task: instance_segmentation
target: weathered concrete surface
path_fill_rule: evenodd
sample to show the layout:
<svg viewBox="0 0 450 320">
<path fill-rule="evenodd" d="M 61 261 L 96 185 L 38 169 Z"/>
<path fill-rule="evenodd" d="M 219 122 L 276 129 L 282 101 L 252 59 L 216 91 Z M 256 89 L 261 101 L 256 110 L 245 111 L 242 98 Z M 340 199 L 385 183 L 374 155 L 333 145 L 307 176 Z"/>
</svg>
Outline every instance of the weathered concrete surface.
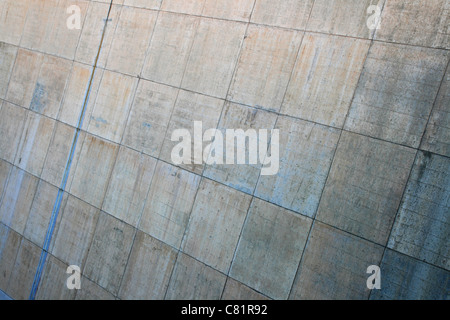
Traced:
<svg viewBox="0 0 450 320">
<path fill-rule="evenodd" d="M 17 47 L 13 46 L 3 42 L 0 42 L 0 99 L 4 99 L 7 92 L 8 84 L 11 75 L 18 50 Z"/>
<path fill-rule="evenodd" d="M 192 300 L 216 300 L 220 299 L 226 280 L 226 276 L 210 267 L 182 253 L 181 252 L 178 256 L 174 271 L 165 298 L 171 300 L 177 300 L 181 299 Z"/>
<path fill-rule="evenodd" d="M 254 199 L 248 214 L 230 271 L 230 276 L 274 299 L 287 299 L 292 285 L 303 250 L 305 246 L 312 220 L 298 215 L 261 200 Z"/>
<path fill-rule="evenodd" d="M 324 191 L 317 215 L 318 220 L 385 246 L 399 205 L 415 155 L 415 150 L 350 133 L 343 132 Z"/>
<path fill-rule="evenodd" d="M 313 227 L 312 232 L 301 263 L 298 272 L 290 297 L 290 299 L 360 299 L 366 300 L 369 296 L 370 291 L 366 286 L 366 270 L 369 265 L 379 265 L 383 252 L 383 247 L 318 222 L 316 222 Z"/>
<path fill-rule="evenodd" d="M 280 170 L 278 174 L 273 176 L 260 176 L 255 195 L 265 200 L 310 217 L 315 216 L 320 198 L 337 144 L 339 136 L 338 130 L 301 120 L 297 120 L 286 117 L 280 117 L 275 128 L 280 130 Z"/>
<path fill-rule="evenodd" d="M 258 157 L 258 164 L 249 164 L 249 147 L 247 142 L 245 151 L 246 157 L 246 164 L 237 166 L 224 163 L 231 161 L 237 164 L 237 153 L 235 149 L 235 159 L 227 159 L 226 154 L 227 146 L 225 142 L 222 150 L 224 157 L 223 164 L 218 164 L 206 165 L 204 176 L 249 194 L 252 194 L 256 186 L 260 174 L 262 161 L 265 160 Z M 226 103 L 218 128 L 225 139 L 227 129 L 232 128 L 241 129 L 245 131 L 249 129 L 253 129 L 257 131 L 264 129 L 268 130 L 269 137 L 266 136 L 269 142 L 270 136 L 270 130 L 275 127 L 276 115 L 262 110 L 254 109 L 232 103 Z M 266 148 L 262 144 L 261 137 L 257 137 L 258 147 Z"/>
<path fill-rule="evenodd" d="M 54 257 L 50 255 L 47 259 L 46 267 L 42 275 L 41 283 L 37 293 L 36 299 L 41 300 L 73 300 L 78 292 L 75 290 L 69 290 L 66 285 L 67 275 L 66 271 L 69 265 L 62 262 Z"/>
<path fill-rule="evenodd" d="M 242 194 L 235 190 L 206 179 L 203 179 L 200 185 L 182 246 L 182 250 L 186 253 L 214 268 L 224 273 L 228 273 L 239 238 L 240 234 L 251 200 L 250 196 Z"/>
<path fill-rule="evenodd" d="M 289 0 L 278 3 L 270 0 L 258 0 L 256 1 L 251 21 L 256 23 L 295 29 L 305 29 L 309 15 L 313 5 L 314 0 Z"/>
<path fill-rule="evenodd" d="M 22 131 L 28 114 L 26 110 L 22 108 L 7 102 L 1 102 L 2 106 L 0 110 L 0 158 L 5 160 L 13 164 L 15 157 L 20 140 Z"/>
<path fill-rule="evenodd" d="M 157 166 L 146 202 L 143 214 L 139 225 L 139 229 L 144 231 L 150 235 L 176 248 L 180 247 L 194 202 L 195 197 L 200 181 L 200 177 L 194 174 L 165 163 L 160 161 Z"/>
<path fill-rule="evenodd" d="M 424 131 L 449 58 L 448 51 L 375 42 L 370 49 L 344 129 L 385 140 L 417 148 L 419 145 Z"/>
<path fill-rule="evenodd" d="M 370 298 L 380 300 L 385 299 L 390 300 L 394 299 L 409 300 L 417 300 L 421 299 L 430 300 L 449 300 L 450 280 L 448 275 L 448 271 L 443 270 L 391 250 L 387 249 L 381 266 L 383 273 L 383 286 L 381 290 L 373 291 Z"/>
<path fill-rule="evenodd" d="M 268 298 L 252 289 L 237 281 L 232 278 L 228 278 L 225 287 L 222 297 L 222 300 L 268 300 Z"/>
<path fill-rule="evenodd" d="M 0 290 L 6 292 L 8 288 L 10 277 L 13 271 L 15 261 L 20 245 L 22 237 L 11 229 L 0 223 L 0 238 L 1 242 L 0 251 Z"/>
<path fill-rule="evenodd" d="M 405 254 L 441 267 L 450 270 L 450 249 L 448 241 L 450 237 L 450 164 L 450 159 L 429 153 L 419 152 L 417 159 L 412 171 L 405 193 L 389 242 L 389 247 Z"/>
</svg>

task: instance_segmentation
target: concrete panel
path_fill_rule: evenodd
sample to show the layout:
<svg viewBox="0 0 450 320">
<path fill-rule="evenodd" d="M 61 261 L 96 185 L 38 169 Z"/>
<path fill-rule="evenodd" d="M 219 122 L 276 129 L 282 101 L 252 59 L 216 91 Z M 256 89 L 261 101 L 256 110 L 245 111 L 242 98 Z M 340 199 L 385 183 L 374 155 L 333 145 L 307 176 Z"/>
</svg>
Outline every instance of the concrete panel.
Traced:
<svg viewBox="0 0 450 320">
<path fill-rule="evenodd" d="M 141 80 L 138 86 L 125 131 L 123 139 L 123 144 L 137 150 L 145 153 L 154 157 L 158 157 L 162 146 L 172 112 L 178 93 L 178 89 L 143 80 Z"/>
<path fill-rule="evenodd" d="M 249 21 L 252 11 L 254 4 L 256 0 L 233 0 L 229 1 L 215 0 L 206 0 L 204 6 L 202 15 L 205 16 L 223 19 L 230 20 Z"/>
<path fill-rule="evenodd" d="M 228 278 L 225 287 L 222 297 L 222 300 L 269 300 L 268 298 L 239 282 L 231 278 Z"/>
<path fill-rule="evenodd" d="M 317 219 L 333 226 L 385 246 L 389 235 L 415 156 L 415 150 L 351 133 L 343 132 L 318 210 Z"/>
<path fill-rule="evenodd" d="M 0 158 L 12 163 L 14 162 L 15 157 L 20 140 L 23 129 L 27 116 L 27 111 L 20 107 L 14 105 L 7 102 L 3 102 L 0 111 Z"/>
<path fill-rule="evenodd" d="M 177 256 L 177 251 L 169 246 L 147 235 L 138 230 L 136 237 L 124 277 L 120 291 L 119 296 L 122 299 L 134 300 L 138 299 L 147 300 L 162 300 L 166 292 L 172 272 Z"/>
<path fill-rule="evenodd" d="M 366 283 L 369 276 L 366 272 L 368 267 L 372 265 L 379 265 L 383 252 L 383 247 L 377 245 L 320 223 L 321 222 L 315 222 L 311 235 L 302 260 L 299 269 L 290 297 L 290 299 L 300 300 L 306 300 L 317 299 L 322 300 L 327 299 L 340 300 L 345 299 L 360 300 L 364 300 L 368 299 L 370 292 Z"/>
<path fill-rule="evenodd" d="M 227 185 L 234 188 L 247 193 L 252 194 L 256 186 L 258 178 L 260 174 L 263 159 L 259 159 L 257 164 L 249 164 L 249 146 L 246 142 L 246 164 L 233 165 L 221 164 L 207 165 L 204 174 L 204 176 Z M 276 114 L 239 105 L 232 103 L 226 103 L 218 128 L 226 138 L 226 129 L 241 129 L 245 131 L 249 129 L 259 130 L 264 129 L 268 130 L 270 140 L 270 131 L 274 128 L 277 116 Z M 258 139 L 258 146 L 264 148 L 268 146 L 262 146 L 260 136 Z M 225 143 L 222 152 L 226 159 L 226 144 Z M 237 163 L 236 154 L 235 155 L 234 163 Z M 265 152 L 262 154 L 265 156 Z"/>
<path fill-rule="evenodd" d="M 376 32 L 376 39 L 386 41 L 404 43 L 421 46 L 444 48 L 450 49 L 450 33 L 448 28 L 450 21 L 450 3 L 446 0 L 432 0 L 428 1 L 412 0 L 400 0 L 396 1 L 386 1 L 381 17 L 382 22 L 381 28 Z"/>
<path fill-rule="evenodd" d="M 75 300 L 76 290 L 69 290 L 67 287 L 67 280 L 71 274 L 66 273 L 68 267 L 69 266 L 54 257 L 50 255 L 46 259 L 45 269 L 43 272 L 39 286 L 36 296 L 36 300 Z"/>
<path fill-rule="evenodd" d="M 135 76 L 140 75 L 144 62 L 146 51 L 150 42 L 157 16 L 157 12 L 144 9 L 123 6 L 122 8 L 118 24 L 114 36 L 108 58 L 107 67 L 108 69 Z"/>
<path fill-rule="evenodd" d="M 196 198 L 187 229 L 185 239 L 182 246 L 184 252 L 190 255 L 225 274 L 229 270 L 251 199 L 249 195 L 244 195 L 235 190 L 206 179 L 204 179 L 200 185 Z"/>
<path fill-rule="evenodd" d="M 106 139 L 119 143 L 121 141 L 133 99 L 138 80 L 134 78 L 121 74 L 109 71 L 105 71 L 102 80 L 98 93 L 93 111 L 89 121 L 88 131 L 93 134 L 98 135 Z"/>
<path fill-rule="evenodd" d="M 382 277 L 382 285 L 381 290 L 374 290 L 370 297 L 373 300 L 430 300 L 449 300 L 450 282 L 449 272 L 432 266 L 404 255 L 388 249 L 385 253 L 381 267 Z"/>
<path fill-rule="evenodd" d="M 41 248 L 38 247 L 31 242 L 23 238 L 22 239 L 12 271 L 7 291 L 8 295 L 15 300 L 27 300 L 29 297 L 35 275 L 39 262 L 41 252 Z"/>
<path fill-rule="evenodd" d="M 183 13 L 193 15 L 201 15 L 204 6 L 205 0 L 164 0 L 161 7 L 161 10 L 175 12 Z"/>
<path fill-rule="evenodd" d="M 156 166 L 156 160 L 152 158 L 125 147 L 121 147 L 118 154 L 117 159 L 111 177 L 102 210 L 131 225 L 136 227 L 141 216 Z"/>
<path fill-rule="evenodd" d="M 26 108 L 29 108 L 33 96 L 34 90 L 42 62 L 44 56 L 42 54 L 22 49 L 19 49 L 17 54 L 16 61 L 9 83 L 8 90 L 6 96 L 6 100 L 13 103 Z"/>
<path fill-rule="evenodd" d="M 7 288 L 11 274 L 12 274 L 15 261 L 20 245 L 22 237 L 11 229 L 7 227 L 0 223 L 0 290 L 5 291 L 7 290 Z"/>
<path fill-rule="evenodd" d="M 47 153 L 52 137 L 55 124 L 56 121 L 53 120 L 29 111 L 25 124 L 15 159 L 15 165 L 25 170 L 38 177 L 41 175 Z"/>
<path fill-rule="evenodd" d="M 142 76 L 146 79 L 178 87 L 180 86 L 188 60 L 190 51 L 195 37 L 200 18 L 178 14 L 164 12 L 160 12 L 159 15 L 143 69 Z"/>
<path fill-rule="evenodd" d="M 345 126 L 347 130 L 367 135 L 389 141 L 413 147 L 418 147 L 425 128 L 444 73 L 449 56 L 448 52 L 441 50 L 423 48 L 374 42 L 370 49 Z"/>
<path fill-rule="evenodd" d="M 125 270 L 128 257 L 131 250 L 133 240 L 135 233 L 135 229 L 128 225 L 107 214 L 102 212 L 99 219 L 92 244 L 90 248 L 86 263 L 83 272 L 83 274 L 113 294 L 117 294 Z"/>
<path fill-rule="evenodd" d="M 145 208 L 140 222 L 139 229 L 164 242 L 176 248 L 179 248 L 186 228 L 200 181 L 200 176 L 175 167 L 160 161 L 157 166 L 146 202 Z"/>
<path fill-rule="evenodd" d="M 252 15 L 251 22 L 276 26 L 288 28 L 304 30 L 311 10 L 313 5 L 314 0 L 287 0 L 282 2 L 278 2 L 269 0 L 256 0 L 255 7 Z"/>
<path fill-rule="evenodd" d="M 67 80 L 72 66 L 72 62 L 68 60 L 54 57 L 54 56 L 45 55 L 43 59 L 39 74 L 34 87 L 32 99 L 29 108 L 34 111 L 45 115 L 55 119 L 59 111 Z M 29 107 L 26 104 L 25 107 Z"/>
<path fill-rule="evenodd" d="M 23 233 L 24 237 L 41 247 L 43 247 L 55 202 L 57 198 L 58 188 L 41 180 L 40 180 L 29 214 L 25 228 Z M 55 230 L 58 230 L 60 219 L 60 214 L 55 224 Z"/>
<path fill-rule="evenodd" d="M 109 8 L 109 1 L 104 3 L 98 3 L 98 1 L 91 1 L 86 17 L 81 34 L 75 57 L 75 60 L 93 66 L 95 62 L 102 37 Z M 105 67 L 116 27 L 119 20 L 121 6 L 117 5 L 113 5 L 110 12 L 109 19 L 105 32 L 103 40 L 102 47 L 98 60 L 98 67 Z"/>
<path fill-rule="evenodd" d="M 283 99 L 288 83 L 297 55 L 303 35 L 303 33 L 261 26 L 251 25 L 247 32 L 242 51 L 232 83 L 228 99 L 237 102 L 248 105 L 276 111 L 280 110 Z"/>
<path fill-rule="evenodd" d="M 89 92 L 88 92 L 92 71 L 93 68 L 79 63 L 74 63 L 68 81 L 58 117 L 60 121 L 68 124 L 74 127 L 78 127 L 79 118 L 83 107 L 86 102 L 85 114 L 81 129 L 86 130 L 89 124 L 89 120 L 92 114 L 101 80 L 103 76 L 103 69 L 96 69 L 95 73 L 93 77 Z"/>
<path fill-rule="evenodd" d="M 9 81 L 12 73 L 18 49 L 14 46 L 6 44 L 7 43 L 0 42 L 0 99 L 4 99 L 6 95 Z"/>
<path fill-rule="evenodd" d="M 8 183 L 9 177 L 12 169 L 12 165 L 6 161 L 0 160 L 0 204 L 3 197 L 3 193 L 6 189 L 6 187 Z"/>
<path fill-rule="evenodd" d="M 449 157 L 450 155 L 450 78 L 450 67 L 447 67 L 447 71 L 444 77 L 435 105 L 434 105 L 432 114 L 423 138 L 421 148 L 425 150 L 433 152 Z"/>
<path fill-rule="evenodd" d="M 246 24 L 237 22 L 226 21 L 206 18 L 202 18 L 196 36 L 187 65 L 182 83 L 182 87 L 186 89 L 220 98 L 225 98 L 230 84 L 246 29 Z"/>
<path fill-rule="evenodd" d="M 203 130 L 202 135 L 207 130 L 212 129 L 216 129 L 218 124 L 223 106 L 225 101 L 214 98 L 186 91 L 180 91 L 177 101 L 175 105 L 161 151 L 160 158 L 165 161 L 172 163 L 171 155 L 173 148 L 179 144 L 179 141 L 170 141 L 174 130 L 185 129 L 189 131 L 191 136 L 192 150 L 194 145 L 194 121 L 201 121 L 203 125 Z M 195 162 L 203 162 L 203 159 L 197 159 L 193 150 L 191 156 L 191 164 L 185 164 L 179 165 L 183 168 L 198 174 L 202 174 L 204 164 L 195 164 Z M 204 148 L 210 143 L 203 143 Z"/>
<path fill-rule="evenodd" d="M 255 195 L 265 200 L 310 217 L 315 215 L 328 173 L 337 144 L 339 136 L 338 130 L 307 122 L 286 117 L 279 117 L 276 128 L 280 130 L 280 169 L 277 175 L 271 176 L 260 176 Z"/>
<path fill-rule="evenodd" d="M 98 285 L 94 282 L 83 276 L 81 280 L 81 289 L 77 291 L 76 298 L 76 300 L 115 300 L 115 299 L 114 295 L 110 293 L 103 288 Z"/>
<path fill-rule="evenodd" d="M 108 182 L 118 150 L 118 146 L 87 134 L 81 152 L 80 157 L 75 172 L 72 184 L 70 188 L 70 193 L 91 204 L 98 208 L 102 205 L 103 199 L 107 190 Z"/>
<path fill-rule="evenodd" d="M 312 9 L 310 18 L 308 22 L 307 30 L 361 38 L 372 39 L 375 31 L 368 28 L 368 19 L 375 13 L 373 10 L 368 12 L 368 8 L 373 5 L 378 6 L 381 12 L 385 0 L 339 0 L 335 1 L 319 0 L 315 0 L 313 9 Z M 384 28 L 383 23 L 380 27 Z"/>
<path fill-rule="evenodd" d="M 226 275 L 223 274 L 192 258 L 182 253 L 180 253 L 177 260 L 165 299 L 172 300 L 216 300 L 220 299 L 226 280 Z"/>
<path fill-rule="evenodd" d="M 13 167 L 11 173 L 0 208 L 0 222 L 11 228 L 20 234 L 23 234 L 33 200 L 39 180 L 35 177 L 16 167 Z"/>
<path fill-rule="evenodd" d="M 230 275 L 234 278 L 274 299 L 287 299 L 306 243 L 312 220 L 255 198 L 249 211 L 231 268 Z"/>
<path fill-rule="evenodd" d="M 448 240 L 450 239 L 450 159 L 428 153 L 419 152 L 406 188 L 405 195 L 394 225 L 388 246 L 397 251 L 446 269 L 450 271 L 450 249 Z"/>
<path fill-rule="evenodd" d="M 3 30 L 0 34 L 0 41 L 16 45 L 19 45 L 22 34 L 26 20 L 28 9 L 32 1 L 26 0 L 5 0 L 0 3 L 0 30 Z"/>
<path fill-rule="evenodd" d="M 99 216 L 100 211 L 94 207 L 70 195 L 69 195 L 60 214 L 60 221 L 58 230 L 54 232 L 51 248 L 51 253 L 60 260 L 70 265 L 84 266 L 90 246 L 92 241 Z"/>
<path fill-rule="evenodd" d="M 156 10 L 160 8 L 162 0 L 124 0 L 123 3 L 124 5 L 128 6 L 132 6 L 142 8 L 151 9 Z"/>
<path fill-rule="evenodd" d="M 69 159 L 70 154 L 74 137 L 76 132 L 75 128 L 71 127 L 60 122 L 56 122 L 55 131 L 53 138 L 50 144 L 41 177 L 43 180 L 49 182 L 55 186 L 60 187 L 65 173 L 66 165 Z M 79 158 L 81 148 L 76 148 L 71 163 L 71 168 L 75 168 Z M 70 170 L 67 181 L 67 185 L 69 187 L 73 178 L 74 170 Z M 82 145 L 85 137 L 85 133 L 81 132 L 79 136 L 77 144 Z"/>
<path fill-rule="evenodd" d="M 298 59 L 291 77 L 281 112 L 288 115 L 335 127 L 342 128 L 362 70 L 365 58 L 369 49 L 370 41 L 349 38 L 330 36 L 319 34 L 306 33 L 303 40 Z"/>
</svg>

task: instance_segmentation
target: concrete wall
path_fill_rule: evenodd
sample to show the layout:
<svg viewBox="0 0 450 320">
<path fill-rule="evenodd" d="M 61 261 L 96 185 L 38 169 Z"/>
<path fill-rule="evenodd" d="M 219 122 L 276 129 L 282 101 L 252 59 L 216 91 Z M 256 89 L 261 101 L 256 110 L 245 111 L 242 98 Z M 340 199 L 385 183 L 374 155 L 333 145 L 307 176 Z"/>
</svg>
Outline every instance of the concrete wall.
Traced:
<svg viewBox="0 0 450 320">
<path fill-rule="evenodd" d="M 449 299 L 450 285 L 450 28 L 450 0 L 116 0 L 112 1 L 57 0 L 0 0 L 0 295 L 20 299 L 50 299 Z M 193 127 L 193 121 L 203 121 L 203 128 L 280 129 L 280 171 L 274 176 L 261 176 L 261 165 L 172 165 L 173 130 Z M 68 265 L 78 265 L 81 270 L 81 291 L 66 288 Z M 68 29 L 66 8 L 74 4 L 80 8 L 81 29 Z M 381 267 L 381 290 L 367 289 L 368 266 Z M 369 5 L 378 5 L 381 11 L 381 29 L 371 30 L 367 25 Z"/>
</svg>

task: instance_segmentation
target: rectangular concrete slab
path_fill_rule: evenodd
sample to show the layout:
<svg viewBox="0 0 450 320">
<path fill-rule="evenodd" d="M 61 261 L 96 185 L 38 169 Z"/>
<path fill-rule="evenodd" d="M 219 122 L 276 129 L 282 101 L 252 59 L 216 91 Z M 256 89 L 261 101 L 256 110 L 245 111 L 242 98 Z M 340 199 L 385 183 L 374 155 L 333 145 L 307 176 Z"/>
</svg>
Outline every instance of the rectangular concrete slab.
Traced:
<svg viewBox="0 0 450 320">
<path fill-rule="evenodd" d="M 310 33 L 306 33 L 304 37 L 297 61 L 291 77 L 282 108 L 281 113 L 335 127 L 342 128 L 358 82 L 369 47 L 371 41 L 351 38 L 341 37 Z"/>
<path fill-rule="evenodd" d="M 53 133 L 56 121 L 33 112 L 29 112 L 26 120 L 20 142 L 17 150 L 17 154 L 15 158 L 15 165 L 25 170 L 38 177 L 41 175 L 47 153 Z"/>
<path fill-rule="evenodd" d="M 100 211 L 94 207 L 70 195 L 69 194 L 60 212 L 60 221 L 58 230 L 54 232 L 53 239 L 51 246 L 51 253 L 60 260 L 70 265 L 76 265 L 80 267 L 84 266 L 93 237 L 99 216 Z"/>
<path fill-rule="evenodd" d="M 9 177 L 12 169 L 12 165 L 10 163 L 3 160 L 0 160 L 0 205 L 3 198 L 3 195 L 5 190 L 8 183 Z"/>
<path fill-rule="evenodd" d="M 41 251 L 41 249 L 31 242 L 23 238 L 22 239 L 20 246 L 14 265 L 7 291 L 6 291 L 11 298 L 15 300 L 26 300 L 29 298 L 35 275 L 39 262 Z"/>
<path fill-rule="evenodd" d="M 345 126 L 347 130 L 377 138 L 417 148 L 419 144 L 424 131 L 448 61 L 449 55 L 448 51 L 375 42 L 370 49 L 350 110 Z"/>
<path fill-rule="evenodd" d="M 255 188 L 261 172 L 261 167 L 265 158 L 268 146 L 268 142 L 263 142 L 264 137 L 269 142 L 272 135 L 271 131 L 274 127 L 277 118 L 276 114 L 232 103 L 226 103 L 218 128 L 222 134 L 224 139 L 222 152 L 223 156 L 221 160 L 223 164 L 216 164 L 206 165 L 204 176 L 249 194 L 252 194 Z M 237 144 L 234 148 L 228 147 L 225 139 L 227 138 L 226 129 L 237 130 L 242 129 L 245 133 L 249 129 L 256 130 L 257 135 L 256 140 L 258 144 L 257 148 L 250 150 L 248 141 L 245 145 L 245 164 L 238 164 L 237 159 L 237 153 L 242 151 Z M 250 164 L 250 152 L 255 152 L 258 158 L 257 164 Z M 227 148 L 231 148 L 235 153 L 233 159 L 228 159 L 227 154 Z M 267 134 L 260 136 L 261 132 L 258 130 L 267 130 Z"/>
<path fill-rule="evenodd" d="M 186 228 L 200 181 L 200 176 L 194 174 L 170 165 L 159 160 L 156 169 L 139 226 L 139 229 L 164 242 L 176 248 L 179 248 Z"/>
<path fill-rule="evenodd" d="M 314 2 L 313 0 L 289 0 L 281 2 L 277 2 L 269 0 L 256 0 L 255 6 L 251 20 L 251 22 L 287 28 L 304 30 L 306 26 L 310 12 Z"/>
<path fill-rule="evenodd" d="M 343 132 L 321 200 L 317 216 L 318 220 L 382 245 L 386 245 L 393 223 L 415 156 L 415 150 L 351 133 Z"/>
<path fill-rule="evenodd" d="M 121 10 L 119 21 L 114 36 L 108 58 L 107 65 L 107 69 L 129 74 L 135 76 L 140 75 L 142 69 L 147 48 L 148 48 L 157 16 L 157 12 L 149 10 L 124 6 Z"/>
<path fill-rule="evenodd" d="M 258 199 L 254 198 L 248 214 L 230 271 L 230 276 L 274 299 L 287 299 L 306 243 L 312 220 Z"/>
<path fill-rule="evenodd" d="M 135 92 L 138 81 L 136 78 L 131 77 L 121 74 L 115 72 L 105 71 L 100 85 L 93 110 L 89 120 L 88 132 L 118 143 L 121 141 Z"/>
<path fill-rule="evenodd" d="M 339 0 L 335 1 L 319 0 L 315 0 L 313 9 L 312 9 L 310 18 L 308 22 L 307 30 L 325 33 L 361 38 L 372 39 L 374 34 L 375 28 L 369 27 L 375 20 L 376 14 L 381 14 L 385 0 Z M 377 9 L 372 9 L 372 6 L 379 8 Z M 385 27 L 384 24 L 380 26 Z"/>
<path fill-rule="evenodd" d="M 236 22 L 205 18 L 202 18 L 200 22 L 184 75 L 182 83 L 182 88 L 196 92 L 220 98 L 225 98 L 227 93 L 245 33 L 246 28 L 246 24 L 240 22 Z"/>
<path fill-rule="evenodd" d="M 6 95 L 9 82 L 13 69 L 18 49 L 14 46 L 0 41 L 0 99 L 4 99 Z"/>
<path fill-rule="evenodd" d="M 11 229 L 4 225 L 0 223 L 0 290 L 6 291 L 7 289 L 11 274 L 12 274 L 15 261 L 20 245 L 22 237 Z"/>
<path fill-rule="evenodd" d="M 67 287 L 67 282 L 72 273 L 65 273 L 68 269 L 69 265 L 62 262 L 51 255 L 48 255 L 46 261 L 45 268 L 42 274 L 38 290 L 36 296 L 36 300 L 75 300 L 76 291 L 75 289 L 71 290 Z"/>
<path fill-rule="evenodd" d="M 450 237 L 450 191 L 450 162 L 448 158 L 426 152 L 419 152 L 405 191 L 404 197 L 395 222 L 388 245 L 390 248 L 434 265 L 450 270 L 450 249 L 448 241 Z"/>
<path fill-rule="evenodd" d="M 77 291 L 75 300 L 88 300 L 86 301 L 93 300 L 97 301 L 100 300 L 116 300 L 115 296 L 94 282 L 83 276 L 81 279 L 81 289 Z"/>
<path fill-rule="evenodd" d="M 161 159 L 169 163 L 173 163 L 172 158 L 173 149 L 181 142 L 177 140 L 172 142 L 172 136 L 175 130 L 185 129 L 189 131 L 191 138 L 191 162 L 186 159 L 189 163 L 180 164 L 180 167 L 198 174 L 201 174 L 203 170 L 203 152 L 197 157 L 194 151 L 194 122 L 198 121 L 202 123 L 202 136 L 207 129 L 216 129 L 217 127 L 225 101 L 214 98 L 182 90 L 179 93 L 165 137 L 160 156 Z M 203 142 L 202 145 L 204 149 L 208 143 Z"/>
<path fill-rule="evenodd" d="M 5 160 L 13 164 L 15 157 L 27 116 L 28 112 L 22 108 L 7 102 L 3 102 L 0 111 L 0 158 Z"/>
<path fill-rule="evenodd" d="M 337 145 L 339 134 L 339 130 L 288 117 L 280 116 L 275 127 L 279 130 L 280 138 L 279 144 L 280 170 L 276 175 L 260 177 L 256 190 L 255 195 L 265 200 L 310 217 L 314 216 L 318 207 L 320 198 Z"/>
<path fill-rule="evenodd" d="M 22 235 L 23 234 L 30 210 L 39 180 L 35 177 L 16 167 L 13 166 L 3 198 L 0 209 L 0 222 L 16 231 L 17 232 Z"/>
<path fill-rule="evenodd" d="M 386 1 L 381 17 L 382 24 L 380 29 L 376 33 L 376 39 L 383 41 L 403 43 L 420 46 L 443 48 L 450 49 L 450 33 L 448 27 L 450 20 L 450 3 L 446 0 L 433 0 L 429 1 L 411 0 L 398 0 L 396 1 Z"/>
<path fill-rule="evenodd" d="M 170 300 L 216 300 L 220 299 L 226 280 L 226 275 L 225 275 L 202 263 L 180 252 L 177 259 L 177 262 L 174 269 L 165 299 Z"/>
<path fill-rule="evenodd" d="M 303 33 L 270 27 L 250 25 L 245 38 L 244 43 L 237 67 L 232 83 L 228 97 L 229 100 L 247 105 L 276 111 L 280 110 L 283 99 L 295 62 L 303 35 Z"/>
<path fill-rule="evenodd" d="M 32 1 L 26 0 L 5 0 L 0 3 L 0 30 L 3 30 L 0 34 L 0 41 L 16 45 L 19 45 L 23 30 L 26 20 L 28 9 Z"/>
<path fill-rule="evenodd" d="M 290 299 L 299 300 L 367 300 L 371 291 L 367 287 L 367 280 L 369 276 L 366 272 L 368 267 L 372 265 L 379 265 L 381 260 L 384 248 L 321 223 L 315 222 L 291 292 Z"/>
<path fill-rule="evenodd" d="M 162 300 L 167 290 L 172 272 L 177 256 L 177 251 L 171 247 L 140 231 L 138 231 L 134 242 L 132 251 L 129 259 L 120 291 L 119 298 L 126 300 Z"/>
<path fill-rule="evenodd" d="M 170 119 L 178 94 L 178 89 L 148 81 L 140 80 L 127 123 L 123 139 L 123 144 L 129 147 L 154 157 L 158 157 L 161 149 Z"/>
<path fill-rule="evenodd" d="M 385 253 L 381 267 L 382 277 L 382 284 L 381 290 L 374 290 L 369 298 L 372 300 L 449 300 L 450 281 L 449 272 L 388 249 Z"/>
<path fill-rule="evenodd" d="M 201 183 L 196 198 L 187 229 L 185 239 L 182 246 L 184 252 L 214 268 L 226 274 L 230 267 L 244 221 L 251 201 L 251 197 L 207 179 L 203 179 Z"/>
<path fill-rule="evenodd" d="M 156 165 L 157 160 L 148 156 L 122 146 L 119 151 L 111 177 L 102 210 L 127 223 L 136 227 L 140 219 L 152 180 Z"/>
<path fill-rule="evenodd" d="M 78 146 L 81 150 L 80 156 L 77 167 L 73 169 L 75 172 L 73 181 L 70 187 L 70 193 L 100 209 L 107 189 L 109 179 L 118 150 L 118 146 L 114 144 L 87 134 L 83 145 Z"/>
<path fill-rule="evenodd" d="M 250 288 L 239 282 L 229 277 L 227 280 L 223 294 L 221 299 L 226 301 L 237 300 L 270 300 L 267 297 Z"/>
<path fill-rule="evenodd" d="M 156 24 L 142 73 L 143 78 L 162 83 L 178 87 L 180 87 L 200 19 L 200 18 L 186 15 L 166 12 L 160 12 Z"/>
<path fill-rule="evenodd" d="M 442 82 L 438 97 L 437 98 L 422 141 L 421 148 L 422 149 L 443 155 L 449 157 L 450 155 L 450 81 L 450 67 L 447 67 L 447 70 Z"/>
<path fill-rule="evenodd" d="M 103 212 L 102 212 L 99 219 L 92 244 L 90 248 L 86 263 L 82 272 L 85 276 L 92 280 L 113 294 L 117 294 L 125 270 L 128 257 L 131 250 L 133 240 L 136 230 L 129 225 Z"/>
<path fill-rule="evenodd" d="M 43 247 L 52 214 L 58 193 L 58 188 L 50 184 L 40 180 L 32 205 L 30 211 L 24 231 L 24 237 L 41 247 Z M 60 222 L 60 214 L 55 222 L 55 230 L 57 230 Z"/>
</svg>

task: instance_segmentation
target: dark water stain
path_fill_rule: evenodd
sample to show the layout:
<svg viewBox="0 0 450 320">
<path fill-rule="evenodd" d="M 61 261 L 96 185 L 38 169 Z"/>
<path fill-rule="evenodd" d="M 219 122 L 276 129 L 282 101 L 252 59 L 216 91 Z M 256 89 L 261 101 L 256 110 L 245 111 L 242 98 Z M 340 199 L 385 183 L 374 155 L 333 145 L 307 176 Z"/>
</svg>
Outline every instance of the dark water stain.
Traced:
<svg viewBox="0 0 450 320">
<path fill-rule="evenodd" d="M 422 179 L 428 164 L 430 162 L 432 154 L 430 152 L 426 151 L 422 151 L 424 158 L 422 162 L 419 167 L 418 177 L 418 181 L 421 181 Z"/>
<path fill-rule="evenodd" d="M 44 109 L 46 105 L 47 95 L 47 93 L 45 89 L 45 86 L 40 83 L 37 83 L 34 91 L 33 96 L 30 107 L 31 110 L 41 113 Z"/>
</svg>

